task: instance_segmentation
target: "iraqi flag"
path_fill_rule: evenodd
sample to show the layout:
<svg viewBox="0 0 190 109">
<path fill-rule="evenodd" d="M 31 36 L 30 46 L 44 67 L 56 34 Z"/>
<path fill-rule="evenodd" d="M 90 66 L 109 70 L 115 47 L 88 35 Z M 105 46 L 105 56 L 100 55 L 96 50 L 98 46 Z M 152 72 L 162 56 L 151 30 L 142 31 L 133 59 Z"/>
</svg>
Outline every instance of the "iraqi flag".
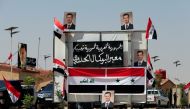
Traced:
<svg viewBox="0 0 190 109">
<path fill-rule="evenodd" d="M 64 26 L 59 22 L 57 18 L 54 18 L 54 36 L 56 36 L 60 39 L 63 34 L 64 28 Z"/>
<path fill-rule="evenodd" d="M 148 86 L 152 86 L 154 82 L 154 78 L 152 74 L 153 74 L 153 67 L 151 62 L 150 55 L 148 53 L 147 62 L 147 78 Z"/>
<path fill-rule="evenodd" d="M 12 102 L 14 103 L 18 102 L 17 101 L 20 97 L 21 93 L 14 88 L 12 84 L 3 77 L 4 78 L 4 82 L 10 97 Z"/>
<path fill-rule="evenodd" d="M 153 24 L 152 23 L 151 19 L 149 17 L 148 22 L 148 23 L 146 31 L 146 39 L 156 39 L 157 41 L 157 34 Z"/>
<path fill-rule="evenodd" d="M 184 89 L 184 90 L 187 95 L 190 87 L 190 81 L 189 83 L 185 85 L 183 89 Z"/>
<path fill-rule="evenodd" d="M 56 71 L 65 75 L 66 77 L 68 75 L 65 70 L 66 68 L 67 70 L 67 67 L 64 62 L 58 59 L 54 58 L 53 61 L 54 66 L 53 67 L 53 71 Z"/>
<path fill-rule="evenodd" d="M 109 69 L 103 68 L 68 68 L 69 73 L 68 82 L 69 86 L 68 87 L 68 92 L 71 93 L 102 93 L 103 90 L 113 90 L 117 93 L 129 93 L 134 94 L 139 93 L 144 93 L 145 91 L 146 78 L 145 77 L 145 69 L 143 68 L 107 68 Z"/>
</svg>

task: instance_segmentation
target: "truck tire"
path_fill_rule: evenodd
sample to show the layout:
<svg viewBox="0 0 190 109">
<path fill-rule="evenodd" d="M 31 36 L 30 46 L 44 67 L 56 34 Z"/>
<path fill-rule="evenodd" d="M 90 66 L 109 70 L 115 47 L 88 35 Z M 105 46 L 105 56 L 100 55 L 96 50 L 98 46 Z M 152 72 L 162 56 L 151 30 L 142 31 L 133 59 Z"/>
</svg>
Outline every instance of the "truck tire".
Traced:
<svg viewBox="0 0 190 109">
<path fill-rule="evenodd" d="M 170 108 L 170 102 L 168 100 L 167 104 L 167 108 Z"/>
<path fill-rule="evenodd" d="M 159 99 L 158 103 L 158 107 L 161 107 L 161 103 Z"/>
</svg>

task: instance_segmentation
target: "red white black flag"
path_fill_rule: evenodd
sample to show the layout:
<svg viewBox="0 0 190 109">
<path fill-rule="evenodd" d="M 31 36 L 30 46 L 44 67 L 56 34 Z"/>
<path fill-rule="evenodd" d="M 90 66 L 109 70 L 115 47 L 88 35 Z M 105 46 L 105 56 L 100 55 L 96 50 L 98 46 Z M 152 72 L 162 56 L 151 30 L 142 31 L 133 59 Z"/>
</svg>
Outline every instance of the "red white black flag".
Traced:
<svg viewBox="0 0 190 109">
<path fill-rule="evenodd" d="M 151 62 L 150 55 L 148 53 L 147 62 L 147 75 L 148 85 L 151 86 L 153 85 L 154 79 L 153 74 L 152 76 L 153 72 L 153 67 Z"/>
<path fill-rule="evenodd" d="M 54 58 L 53 60 L 54 68 L 53 66 L 53 71 L 56 71 L 65 75 L 66 77 L 68 75 L 65 70 L 67 67 L 64 62 L 58 59 Z"/>
<path fill-rule="evenodd" d="M 60 39 L 63 34 L 64 28 L 64 27 L 61 22 L 58 22 L 60 21 L 56 18 L 54 18 L 54 35 L 58 37 Z"/>
<path fill-rule="evenodd" d="M 146 39 L 156 39 L 157 41 L 157 34 L 153 24 L 152 23 L 151 19 L 149 18 L 147 27 L 146 32 Z"/>
<path fill-rule="evenodd" d="M 144 93 L 145 89 L 146 80 L 145 73 L 145 69 L 143 68 L 99 68 L 68 68 L 69 75 L 68 80 L 68 85 L 69 85 L 68 89 L 69 93 L 102 93 L 102 90 L 113 90 L 117 93 Z"/>
<path fill-rule="evenodd" d="M 20 97 L 21 93 L 17 90 L 16 90 L 12 84 L 3 77 L 4 78 L 4 82 L 8 92 L 10 96 L 12 102 L 14 103 L 18 102 L 17 101 Z"/>
</svg>

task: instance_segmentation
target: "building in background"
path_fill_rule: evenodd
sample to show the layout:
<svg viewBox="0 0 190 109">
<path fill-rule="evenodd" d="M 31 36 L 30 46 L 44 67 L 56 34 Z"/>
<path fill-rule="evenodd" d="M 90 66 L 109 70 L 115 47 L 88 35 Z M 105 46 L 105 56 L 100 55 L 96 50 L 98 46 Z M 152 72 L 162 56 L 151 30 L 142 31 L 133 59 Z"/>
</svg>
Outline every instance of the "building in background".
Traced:
<svg viewBox="0 0 190 109">
<path fill-rule="evenodd" d="M 38 90 L 42 87 L 46 85 L 51 82 L 53 77 L 52 78 L 53 74 L 51 70 L 46 70 L 33 68 L 21 69 L 16 67 L 18 66 L 13 66 L 13 71 L 12 76 L 13 74 L 13 80 L 23 80 L 26 76 L 30 76 L 34 78 L 35 78 L 36 82 L 35 83 L 35 88 Z M 0 80 L 3 80 L 3 75 L 7 80 L 11 80 L 12 79 L 11 74 L 10 67 L 12 67 L 8 64 L 0 63 Z"/>
</svg>

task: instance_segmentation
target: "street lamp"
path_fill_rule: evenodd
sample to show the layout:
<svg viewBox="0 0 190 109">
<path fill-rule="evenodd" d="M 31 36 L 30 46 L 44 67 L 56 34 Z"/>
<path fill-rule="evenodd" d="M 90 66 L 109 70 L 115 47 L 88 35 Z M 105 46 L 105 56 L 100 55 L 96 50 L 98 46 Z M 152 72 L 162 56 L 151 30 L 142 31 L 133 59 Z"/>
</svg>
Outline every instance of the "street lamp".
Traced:
<svg viewBox="0 0 190 109">
<path fill-rule="evenodd" d="M 174 61 L 173 64 L 175 64 L 176 68 L 180 65 L 181 65 L 180 61 L 178 60 Z M 174 78 L 176 81 L 176 95 L 177 93 L 177 80 L 180 84 L 180 79 L 178 78 Z"/>
<path fill-rule="evenodd" d="M 159 60 L 160 60 L 159 56 L 154 56 L 152 57 L 151 57 L 154 61 L 155 62 Z"/>
<path fill-rule="evenodd" d="M 153 59 L 154 63 L 160 60 L 159 56 L 154 56 L 150 58 Z"/>
<path fill-rule="evenodd" d="M 12 42 L 13 34 L 19 33 L 19 31 L 12 31 L 14 30 L 18 28 L 19 27 L 10 27 L 4 30 L 9 31 L 10 31 L 11 41 L 11 55 L 12 53 Z M 11 60 L 11 77 L 13 80 L 12 67 L 12 57 Z"/>
<path fill-rule="evenodd" d="M 46 59 L 50 58 L 52 56 L 46 55 L 44 55 L 45 65 L 45 71 L 46 69 Z"/>
<path fill-rule="evenodd" d="M 175 61 L 172 63 L 176 65 L 176 67 L 177 67 L 182 64 L 180 62 L 179 60 Z"/>
<path fill-rule="evenodd" d="M 180 65 L 181 65 L 180 61 L 178 60 L 176 61 L 174 61 L 173 64 L 175 64 L 176 68 Z M 175 80 L 179 82 L 180 80 L 178 78 L 174 78 Z M 176 84 L 177 84 L 177 83 L 176 82 Z"/>
</svg>

